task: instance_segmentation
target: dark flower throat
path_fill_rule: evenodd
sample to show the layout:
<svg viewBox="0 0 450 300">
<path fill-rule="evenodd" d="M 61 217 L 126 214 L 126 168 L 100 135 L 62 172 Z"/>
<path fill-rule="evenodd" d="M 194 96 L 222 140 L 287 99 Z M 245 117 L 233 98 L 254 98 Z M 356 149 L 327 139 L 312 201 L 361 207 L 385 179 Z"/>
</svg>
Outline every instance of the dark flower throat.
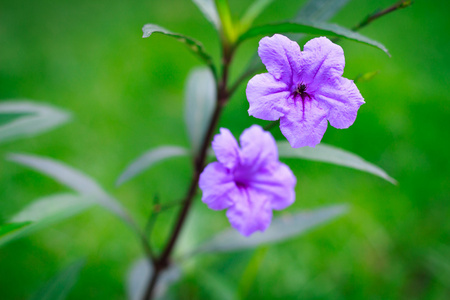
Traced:
<svg viewBox="0 0 450 300">
<path fill-rule="evenodd" d="M 293 93 L 294 101 L 296 101 L 298 96 L 299 97 L 300 97 L 302 101 L 303 111 L 303 116 L 304 118 L 305 108 L 305 99 L 307 99 L 311 100 L 311 96 L 306 92 L 307 88 L 307 85 L 303 83 L 299 83 L 301 84 L 298 84 L 296 89 Z"/>
</svg>

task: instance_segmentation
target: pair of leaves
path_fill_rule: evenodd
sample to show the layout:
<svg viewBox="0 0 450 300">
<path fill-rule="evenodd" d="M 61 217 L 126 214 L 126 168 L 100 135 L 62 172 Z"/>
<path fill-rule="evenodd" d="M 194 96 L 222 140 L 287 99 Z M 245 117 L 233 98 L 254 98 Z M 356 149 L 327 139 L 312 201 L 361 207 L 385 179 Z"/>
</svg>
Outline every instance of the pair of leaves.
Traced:
<svg viewBox="0 0 450 300">
<path fill-rule="evenodd" d="M 378 48 L 387 54 L 390 55 L 385 46 L 378 42 L 368 38 L 360 34 L 346 28 L 334 24 L 324 23 L 329 19 L 346 4 L 349 0 L 311 0 L 302 7 L 293 22 L 287 22 L 276 24 L 268 24 L 254 27 L 243 33 L 239 38 L 238 43 L 250 38 L 261 35 L 269 35 L 277 33 L 296 33 L 333 36 L 345 38 L 354 41 L 363 43 Z M 251 24 L 253 21 L 273 0 L 256 0 L 248 9 L 242 20 L 245 29 L 247 24 Z"/>
<path fill-rule="evenodd" d="M 251 28 L 240 36 L 238 43 L 250 38 L 262 35 L 271 35 L 277 33 L 304 33 L 314 35 L 322 35 L 339 37 L 362 43 L 375 47 L 381 50 L 390 56 L 390 55 L 386 47 L 382 44 L 353 31 L 335 24 L 331 24 L 315 21 L 306 20 L 294 23 L 290 22 L 263 25 Z"/>
<path fill-rule="evenodd" d="M 398 182 L 388 175 L 384 170 L 377 166 L 352 153 L 336 147 L 322 143 L 313 148 L 308 147 L 298 148 L 292 148 L 287 141 L 277 142 L 279 156 L 286 158 L 297 158 L 334 164 L 355 169 L 372 174 L 395 184 Z M 117 184 L 119 185 L 131 179 L 140 174 L 144 171 L 149 169 L 157 163 L 161 162 L 166 159 L 178 156 L 187 155 L 189 150 L 180 147 L 172 146 L 163 146 L 150 150 L 130 164 L 119 178 Z"/>
<path fill-rule="evenodd" d="M 128 216 L 120 203 L 106 192 L 91 178 L 77 170 L 62 163 L 52 159 L 32 155 L 12 154 L 8 156 L 8 160 L 21 164 L 35 170 L 52 178 L 77 192 L 81 195 L 93 200 L 98 204 L 106 208 L 118 216 L 127 221 Z"/>
<path fill-rule="evenodd" d="M 385 46 L 380 43 L 353 31 L 335 24 L 330 24 L 323 22 L 330 18 L 346 4 L 349 0 L 313 0 L 304 5 L 293 22 L 287 22 L 276 24 L 267 24 L 254 27 L 243 33 L 239 38 L 238 43 L 256 36 L 265 35 L 265 36 L 277 33 L 298 33 L 316 35 L 334 36 L 348 39 L 354 41 L 363 43 L 378 48 L 387 54 L 390 55 Z M 241 22 L 243 28 L 247 28 L 262 11 L 274 1 L 272 0 L 256 0 L 248 9 L 244 15 Z"/>
<path fill-rule="evenodd" d="M 24 209 L 11 219 L 9 224 L 3 225 L 0 229 L 0 245 L 28 234 L 79 213 L 91 206 L 97 204 L 102 206 L 116 215 L 129 225 L 134 230 L 136 230 L 136 225 L 120 203 L 106 192 L 92 179 L 79 171 L 72 168 L 60 162 L 47 158 L 37 156 L 20 154 L 10 154 L 7 159 L 30 168 L 48 176 L 65 185 L 78 193 L 77 195 L 65 194 L 61 194 L 45 197 L 34 202 Z"/>
<path fill-rule="evenodd" d="M 24 100 L 18 100 L 16 101 L 5 101 L 0 103 L 0 143 L 16 140 L 22 138 L 31 137 L 49 130 L 66 122 L 70 119 L 70 114 L 66 112 L 48 105 L 40 104 Z"/>
</svg>

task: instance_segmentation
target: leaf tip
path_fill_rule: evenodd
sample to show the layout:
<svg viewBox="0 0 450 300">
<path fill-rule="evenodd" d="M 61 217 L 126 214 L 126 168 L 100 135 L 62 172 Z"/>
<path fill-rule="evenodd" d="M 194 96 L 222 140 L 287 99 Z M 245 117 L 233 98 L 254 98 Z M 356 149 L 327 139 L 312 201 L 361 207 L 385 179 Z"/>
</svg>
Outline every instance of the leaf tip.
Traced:
<svg viewBox="0 0 450 300">
<path fill-rule="evenodd" d="M 351 205 L 347 203 L 342 203 L 344 204 L 339 204 L 335 206 L 336 214 L 336 216 L 342 215 L 348 213 L 350 211 L 351 207 Z"/>
<path fill-rule="evenodd" d="M 395 179 L 389 176 L 388 175 L 386 179 L 391 183 L 394 185 L 398 185 L 398 181 Z"/>
</svg>

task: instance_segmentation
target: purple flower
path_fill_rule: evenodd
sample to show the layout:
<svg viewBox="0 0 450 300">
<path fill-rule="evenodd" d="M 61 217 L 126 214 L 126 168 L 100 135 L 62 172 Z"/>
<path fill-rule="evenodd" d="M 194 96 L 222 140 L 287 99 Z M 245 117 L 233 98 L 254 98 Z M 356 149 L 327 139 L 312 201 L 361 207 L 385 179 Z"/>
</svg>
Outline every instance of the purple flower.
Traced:
<svg viewBox="0 0 450 300">
<path fill-rule="evenodd" d="M 246 92 L 250 107 L 248 111 L 250 115 L 260 119 L 274 121 L 280 119 L 280 130 L 294 148 L 306 146 L 313 147 L 320 142 L 326 130 L 328 120 L 332 126 L 340 129 L 347 128 L 355 122 L 358 108 L 365 102 L 353 81 L 342 77 L 345 64 L 344 54 L 342 48 L 324 37 L 315 38 L 306 43 L 302 52 L 297 43 L 282 35 L 276 34 L 272 37 L 266 37 L 260 40 L 258 52 L 269 73 L 260 74 L 255 76 L 249 81 Z"/>
<path fill-rule="evenodd" d="M 296 184 L 296 179 L 289 167 L 279 161 L 277 147 L 274 139 L 269 132 L 264 132 L 259 125 L 253 125 L 242 133 L 240 140 L 241 147 L 228 129 L 220 128 L 220 134 L 216 135 L 212 143 L 212 147 L 219 162 L 210 163 L 204 170 L 200 176 L 199 185 L 203 192 L 202 201 L 207 204 L 210 209 L 217 210 L 228 209 L 227 216 L 232 226 L 245 236 L 249 236 L 256 231 L 265 231 L 271 222 L 273 209 L 278 210 L 284 209 L 293 203 L 295 199 L 294 188 Z"/>
</svg>

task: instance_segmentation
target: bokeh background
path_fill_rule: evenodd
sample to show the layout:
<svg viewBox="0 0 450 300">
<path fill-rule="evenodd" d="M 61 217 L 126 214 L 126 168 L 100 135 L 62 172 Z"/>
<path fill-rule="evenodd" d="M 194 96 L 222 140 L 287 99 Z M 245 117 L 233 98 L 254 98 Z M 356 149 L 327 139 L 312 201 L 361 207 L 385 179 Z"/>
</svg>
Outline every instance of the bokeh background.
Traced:
<svg viewBox="0 0 450 300">
<path fill-rule="evenodd" d="M 346 54 L 345 76 L 352 79 L 359 74 L 379 70 L 379 74 L 370 81 L 358 84 L 367 103 L 360 109 L 356 123 L 346 131 L 328 127 L 323 142 L 349 150 L 382 167 L 400 183 L 396 186 L 365 173 L 327 164 L 297 160 L 286 160 L 298 178 L 296 202 L 287 213 L 337 203 L 349 203 L 352 207 L 348 214 L 303 236 L 273 246 L 229 254 L 203 255 L 183 266 L 184 277 L 174 286 L 171 294 L 180 299 L 450 299 L 450 224 L 449 135 L 450 38 L 449 4 L 443 1 L 416 1 L 413 6 L 384 17 L 364 29 L 362 33 L 385 44 L 393 56 L 389 58 L 379 50 L 348 41 L 340 42 Z M 114 187 L 115 179 L 129 162 L 150 148 L 165 144 L 188 146 L 183 120 L 183 90 L 189 69 L 202 64 L 182 44 L 161 35 L 141 39 L 141 26 L 146 23 L 155 23 L 200 39 L 208 51 L 218 57 L 218 41 L 214 31 L 190 0 L 146 1 L 1 0 L 0 8 L 0 99 L 31 99 L 51 104 L 74 113 L 72 122 L 44 135 L 3 145 L 0 149 L 0 221 L 4 221 L 36 198 L 67 190 L 50 179 L 3 159 L 8 152 L 23 152 L 53 157 L 79 169 L 95 178 L 112 193 L 144 224 L 154 195 L 158 194 L 163 203 L 178 200 L 186 190 L 191 169 L 187 158 L 177 158 L 166 162 L 119 188 Z M 81 256 L 88 261 L 68 299 L 125 299 L 125 277 L 130 264 L 142 255 L 139 243 L 126 226 L 101 208 L 93 208 L 85 213 L 0 248 L 0 299 L 25 299 L 62 268 Z M 197 198 L 179 251 L 202 241 L 228 226 L 224 212 L 209 211 Z M 248 116 L 244 82 L 226 109 L 220 122 L 237 136 L 252 123 L 265 124 Z M 353 0 L 331 20 L 349 28 L 377 8 L 389 6 L 393 1 Z M 275 2 L 256 22 L 263 23 L 291 18 L 304 1 L 281 0 Z M 245 44 L 237 56 L 233 71 L 235 77 L 256 50 L 258 39 L 253 39 Z M 160 215 L 154 236 L 156 246 L 161 245 L 173 219 L 175 209 Z M 229 1 L 237 18 L 249 1 Z M 284 139 L 277 128 L 273 133 L 277 139 Z"/>
</svg>

